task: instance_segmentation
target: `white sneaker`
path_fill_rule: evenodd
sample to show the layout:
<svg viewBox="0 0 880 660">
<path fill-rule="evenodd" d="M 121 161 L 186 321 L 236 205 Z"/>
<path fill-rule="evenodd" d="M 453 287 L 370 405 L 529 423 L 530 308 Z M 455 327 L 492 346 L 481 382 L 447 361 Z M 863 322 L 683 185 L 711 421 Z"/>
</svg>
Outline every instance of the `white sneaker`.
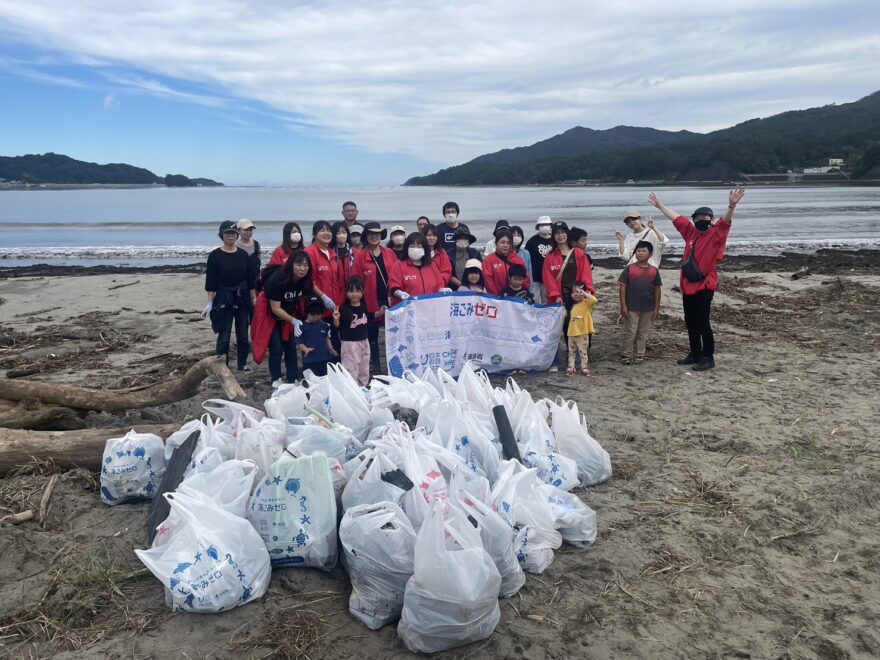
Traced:
<svg viewBox="0 0 880 660">
<path fill-rule="evenodd" d="M 559 371 L 558 366 L 554 365 L 548 369 L 549 374 L 550 373 L 556 373 Z"/>
<path fill-rule="evenodd" d="M 283 380 L 279 378 L 279 379 L 274 380 L 271 384 L 272 389 L 276 389 L 278 388 L 283 384 Z"/>
</svg>

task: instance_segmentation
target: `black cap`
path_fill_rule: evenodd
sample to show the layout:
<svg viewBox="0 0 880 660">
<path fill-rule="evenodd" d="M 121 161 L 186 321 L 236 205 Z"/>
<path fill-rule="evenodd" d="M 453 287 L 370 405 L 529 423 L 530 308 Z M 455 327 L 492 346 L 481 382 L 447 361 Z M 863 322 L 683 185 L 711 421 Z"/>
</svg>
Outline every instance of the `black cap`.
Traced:
<svg viewBox="0 0 880 660">
<path fill-rule="evenodd" d="M 453 236 L 453 240 L 466 239 L 468 240 L 469 244 L 473 244 L 477 239 L 466 228 L 460 227 L 456 229 Z"/>
<path fill-rule="evenodd" d="M 364 234 L 371 233 L 380 233 L 380 239 L 384 240 L 387 236 L 387 230 L 382 228 L 381 227 L 379 222 L 372 221 L 366 222 L 363 226 Z"/>
<path fill-rule="evenodd" d="M 226 220 L 228 221 L 222 221 L 219 227 L 218 234 L 221 239 L 224 233 L 232 233 L 241 234 L 235 222 Z"/>
<path fill-rule="evenodd" d="M 705 215 L 711 217 L 709 218 L 714 218 L 714 213 L 710 207 L 700 207 L 695 210 L 691 217 L 693 218 L 698 215 Z"/>
<path fill-rule="evenodd" d="M 551 227 L 554 234 L 560 231 L 565 231 L 568 235 L 570 232 L 569 228 L 566 222 L 562 221 L 555 221 Z"/>
<path fill-rule="evenodd" d="M 310 296 L 306 302 L 305 308 L 307 313 L 316 313 L 323 314 L 324 309 L 324 305 L 322 301 L 318 298 L 314 296 Z"/>
</svg>

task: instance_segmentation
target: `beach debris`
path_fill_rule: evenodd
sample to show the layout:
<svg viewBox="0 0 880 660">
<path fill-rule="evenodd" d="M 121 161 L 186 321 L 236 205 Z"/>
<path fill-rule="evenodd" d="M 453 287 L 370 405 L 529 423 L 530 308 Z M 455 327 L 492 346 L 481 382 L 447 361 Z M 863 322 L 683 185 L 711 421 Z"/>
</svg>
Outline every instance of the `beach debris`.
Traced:
<svg viewBox="0 0 880 660">
<path fill-rule="evenodd" d="M 101 469 L 102 455 L 108 438 L 122 436 L 132 428 L 105 428 L 64 431 L 42 431 L 0 428 L 0 472 L 5 472 L 35 459 L 43 461 L 50 460 L 59 468 L 63 469 L 81 467 L 97 471 Z M 175 424 L 137 426 L 135 430 L 140 433 L 145 433 L 166 437 L 179 427 Z"/>
<path fill-rule="evenodd" d="M 19 401 L 0 401 L 0 427 L 12 429 L 40 429 L 46 426 L 79 419 L 79 414 L 71 408 L 43 404 L 36 400 L 30 399 Z"/>
<path fill-rule="evenodd" d="M 810 267 L 804 266 L 791 274 L 790 278 L 793 280 L 798 280 L 811 275 Z"/>
<path fill-rule="evenodd" d="M 157 492 L 150 505 L 147 520 L 148 541 L 153 542 L 158 524 L 167 518 L 170 512 L 170 506 L 164 495 L 177 489 L 183 479 L 184 473 L 189 465 L 201 435 L 201 430 L 195 429 L 188 432 L 186 439 L 178 445 L 173 445 L 170 440 L 177 434 L 172 434 L 163 447 L 163 457 L 167 462 L 164 476 L 159 484 Z M 171 454 L 168 451 L 169 444 L 172 448 Z"/>
<path fill-rule="evenodd" d="M 60 476 L 57 472 L 50 477 L 50 478 L 42 494 L 40 503 L 38 520 L 44 528 L 45 528 L 48 509 L 52 494 Z"/>
<path fill-rule="evenodd" d="M 161 437 L 151 434 L 142 434 L 132 430 L 121 438 L 110 438 L 106 442 L 102 459 L 100 492 L 102 501 L 112 506 L 131 499 L 152 499 L 156 494 L 166 470 L 166 464 L 164 454 L 164 443 Z"/>
<path fill-rule="evenodd" d="M 71 408 L 112 412 L 152 407 L 191 398 L 199 393 L 202 382 L 209 376 L 216 377 L 228 399 L 244 398 L 246 395 L 226 365 L 223 356 L 212 356 L 200 360 L 191 366 L 181 378 L 144 388 L 128 390 L 110 390 L 86 388 L 67 385 L 24 380 L 0 378 L 0 398 L 16 401 L 35 399 L 47 404 L 54 404 Z"/>
<path fill-rule="evenodd" d="M 21 512 L 0 517 L 0 523 L 16 525 L 34 518 L 33 510 L 27 510 Z"/>
</svg>

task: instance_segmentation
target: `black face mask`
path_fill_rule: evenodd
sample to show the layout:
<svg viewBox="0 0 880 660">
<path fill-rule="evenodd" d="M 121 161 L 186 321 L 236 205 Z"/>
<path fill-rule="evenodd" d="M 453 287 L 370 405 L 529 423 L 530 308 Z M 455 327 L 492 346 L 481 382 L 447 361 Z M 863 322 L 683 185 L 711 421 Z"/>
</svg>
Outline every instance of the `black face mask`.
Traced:
<svg viewBox="0 0 880 660">
<path fill-rule="evenodd" d="M 711 220 L 701 220 L 693 222 L 697 230 L 702 232 L 708 230 L 711 226 Z"/>
</svg>

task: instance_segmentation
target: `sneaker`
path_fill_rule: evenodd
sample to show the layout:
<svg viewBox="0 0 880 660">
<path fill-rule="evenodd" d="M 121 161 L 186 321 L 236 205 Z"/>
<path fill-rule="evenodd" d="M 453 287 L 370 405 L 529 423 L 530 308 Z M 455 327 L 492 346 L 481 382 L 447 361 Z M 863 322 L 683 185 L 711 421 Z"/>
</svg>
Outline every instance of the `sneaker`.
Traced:
<svg viewBox="0 0 880 660">
<path fill-rule="evenodd" d="M 272 380 L 271 386 L 274 390 L 278 388 L 283 384 L 283 380 L 279 378 L 273 381 Z"/>
<path fill-rule="evenodd" d="M 558 366 L 554 365 L 548 369 L 549 374 L 550 373 L 555 373 L 559 371 Z"/>
<path fill-rule="evenodd" d="M 693 366 L 692 371 L 703 371 L 715 368 L 715 363 L 713 358 L 709 357 L 701 359 L 698 363 Z"/>
<path fill-rule="evenodd" d="M 238 367 L 238 371 L 244 372 L 248 372 L 248 373 L 252 371 L 250 367 L 246 365 L 244 366 Z"/>
<path fill-rule="evenodd" d="M 690 353 L 684 358 L 676 361 L 676 364 L 681 365 L 689 365 L 696 364 L 700 362 L 700 358 L 696 357 L 691 353 Z"/>
<path fill-rule="evenodd" d="M 640 355 L 635 357 L 635 364 L 640 364 L 644 362 L 645 358 L 645 356 Z"/>
<path fill-rule="evenodd" d="M 621 359 L 622 364 L 626 365 L 630 365 L 633 364 L 633 358 L 629 356 L 623 356 Z"/>
</svg>

